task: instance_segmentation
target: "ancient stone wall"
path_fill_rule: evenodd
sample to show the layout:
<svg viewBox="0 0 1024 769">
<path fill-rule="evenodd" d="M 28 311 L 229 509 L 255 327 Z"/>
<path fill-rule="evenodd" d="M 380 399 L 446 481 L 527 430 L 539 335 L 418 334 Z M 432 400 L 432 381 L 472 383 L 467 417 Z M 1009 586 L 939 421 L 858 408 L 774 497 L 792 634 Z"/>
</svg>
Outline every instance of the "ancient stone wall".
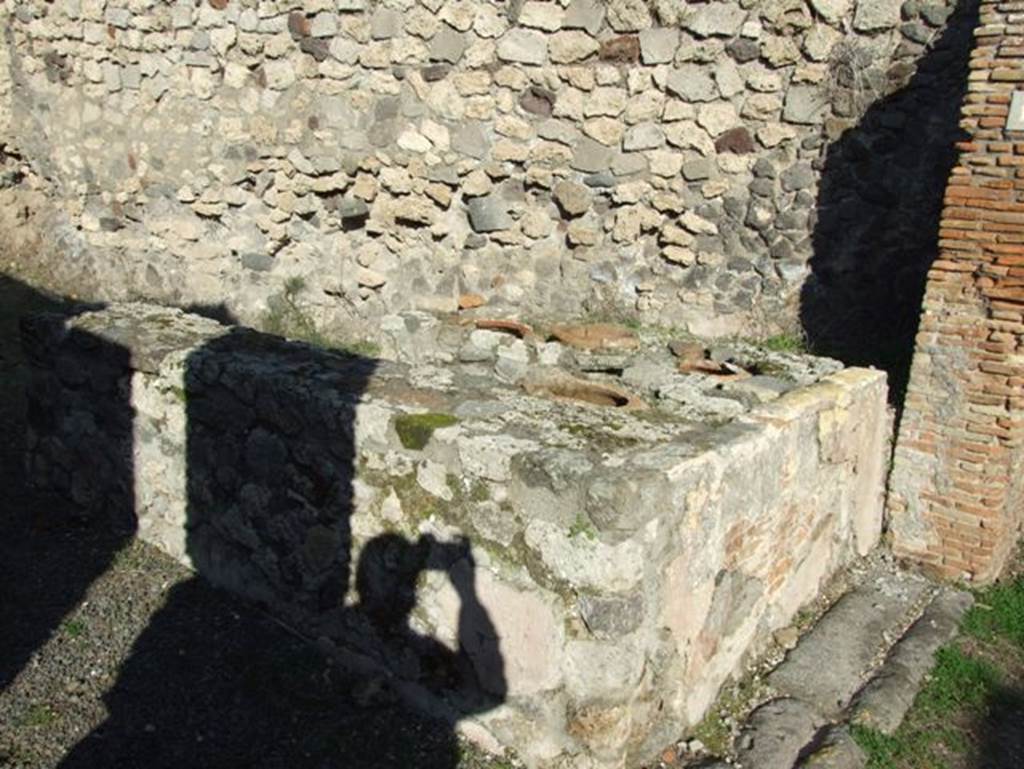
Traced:
<svg viewBox="0 0 1024 769">
<path fill-rule="evenodd" d="M 892 475 L 889 501 L 894 550 L 931 565 L 944 576 L 985 581 L 997 576 L 1019 537 L 1024 509 L 1024 249 L 1024 131 L 1007 128 L 1011 101 L 1024 81 L 1024 3 L 983 2 L 971 65 L 970 86 L 961 122 L 969 137 L 958 145 L 960 157 L 947 185 L 939 254 L 930 273 Z"/>
<path fill-rule="evenodd" d="M 774 374 L 724 379 L 659 363 L 665 344 L 603 353 L 605 369 L 616 356 L 634 398 L 576 400 L 582 380 L 613 394 L 609 379 L 569 371 L 594 359 L 560 344 L 453 325 L 447 343 L 464 350 L 465 363 L 408 365 L 329 353 L 166 309 L 127 304 L 69 319 L 38 319 L 26 326 L 26 346 L 32 355 L 30 470 L 34 483 L 72 498 L 87 515 L 108 515 L 131 488 L 139 536 L 181 559 L 213 582 L 263 604 L 311 637 L 389 671 L 409 696 L 457 720 L 478 740 L 513 747 L 533 766 L 636 766 L 701 718 L 722 685 L 817 593 L 824 579 L 878 543 L 889 427 L 884 374 L 797 355 L 747 351 Z M 131 402 L 131 439 L 113 443 L 110 407 Z M 129 445 L 131 456 L 110 463 L 110 445 Z"/>
<path fill-rule="evenodd" d="M 1 139 L 48 185 L 56 213 L 46 228 L 66 254 L 47 266 L 64 285 L 113 298 L 146 297 L 177 304 L 224 305 L 248 323 L 260 323 L 289 278 L 305 279 L 300 300 L 320 326 L 368 332 L 383 313 L 409 308 L 452 311 L 465 292 L 529 316 L 627 315 L 708 334 L 756 333 L 796 325 L 802 289 L 808 327 L 839 331 L 883 314 L 894 305 L 872 297 L 910 295 L 935 228 L 929 188 L 952 139 L 944 116 L 960 82 L 951 0 L 924 3 L 889 0 L 716 0 L 706 3 L 579 0 L 174 0 L 6 0 L 0 89 L 14 123 Z"/>
</svg>

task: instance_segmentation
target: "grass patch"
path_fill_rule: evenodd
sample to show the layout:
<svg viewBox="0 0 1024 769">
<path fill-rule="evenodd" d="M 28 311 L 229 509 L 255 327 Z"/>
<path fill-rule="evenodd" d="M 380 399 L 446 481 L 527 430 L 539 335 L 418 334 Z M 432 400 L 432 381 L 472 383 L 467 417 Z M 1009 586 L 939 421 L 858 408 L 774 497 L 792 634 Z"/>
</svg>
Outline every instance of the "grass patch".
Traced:
<svg viewBox="0 0 1024 769">
<path fill-rule="evenodd" d="M 56 721 L 57 715 L 48 704 L 43 703 L 32 705 L 25 714 L 19 721 L 19 726 L 27 728 L 42 728 L 50 726 Z"/>
<path fill-rule="evenodd" d="M 853 725 L 850 734 L 867 756 L 866 769 L 892 769 L 899 767 L 909 769 L 945 769 L 949 766 L 944 755 L 951 750 L 958 752 L 967 748 L 964 735 L 956 729 L 934 725 L 928 729 L 914 729 L 903 735 L 902 730 L 891 736 L 860 725 Z"/>
<path fill-rule="evenodd" d="M 481 503 L 489 501 L 491 497 L 491 493 L 487 483 L 480 479 L 475 479 L 471 487 L 469 493 L 469 498 L 471 502 Z M 449 483 L 450 488 L 453 485 Z"/>
<path fill-rule="evenodd" d="M 808 349 L 806 341 L 802 335 L 787 333 L 770 336 L 757 344 L 765 350 L 774 352 L 791 353 L 806 353 Z"/>
<path fill-rule="evenodd" d="M 139 541 L 135 540 L 128 543 L 114 554 L 111 567 L 120 570 L 140 570 L 146 568 L 148 561 L 148 555 L 144 546 Z"/>
<path fill-rule="evenodd" d="M 74 639 L 82 637 L 86 634 L 88 629 L 86 623 L 80 620 L 67 620 L 63 626 L 63 630 L 68 637 Z"/>
<path fill-rule="evenodd" d="M 377 358 L 381 352 L 379 345 L 367 340 L 346 341 L 333 338 L 323 332 L 316 322 L 300 304 L 299 298 L 306 288 L 305 280 L 300 277 L 292 277 L 287 280 L 279 293 L 270 298 L 267 310 L 264 314 L 261 325 L 264 332 L 325 349 L 353 356 Z"/>
<path fill-rule="evenodd" d="M 942 769 L 948 766 L 947 757 L 964 753 L 970 749 L 972 740 L 967 730 L 959 725 L 967 715 L 981 715 L 989 702 L 1000 696 L 1003 684 L 1001 671 L 987 661 L 968 654 L 956 643 L 944 647 L 936 653 L 936 665 L 926 685 L 918 694 L 911 711 L 895 734 L 889 735 L 862 725 L 853 725 L 852 736 L 868 756 L 867 769 Z"/>
<path fill-rule="evenodd" d="M 978 591 L 976 604 L 966 615 L 960 627 L 965 637 L 940 649 L 936 654 L 936 665 L 903 723 L 893 736 L 862 726 L 853 726 L 852 736 L 868 755 L 867 769 L 942 769 L 963 767 L 967 759 L 979 751 L 992 751 L 989 732 L 1019 729 L 1014 714 L 1024 711 L 1024 681 L 1020 680 L 1020 651 L 1024 649 L 1024 578 L 1019 578 Z M 1010 766 L 1014 757 L 990 755 L 996 766 Z M 1009 723 L 1001 713 L 1011 713 Z"/>
<path fill-rule="evenodd" d="M 979 592 L 975 604 L 964 619 L 963 630 L 968 634 L 983 641 L 990 641 L 997 637 L 1004 638 L 1024 650 L 1024 577 L 1019 577 L 1012 582 L 995 585 Z"/>
<path fill-rule="evenodd" d="M 569 434 L 586 442 L 588 447 L 604 452 L 608 452 L 631 448 L 640 443 L 640 439 L 626 435 L 620 435 L 614 432 L 623 425 L 612 423 L 603 427 L 579 423 L 567 423 L 562 428 Z"/>
<path fill-rule="evenodd" d="M 591 521 L 581 512 L 577 512 L 576 517 L 568 532 L 570 537 L 584 536 L 589 539 L 597 539 L 597 532 Z"/>
<path fill-rule="evenodd" d="M 479 749 L 463 740 L 458 741 L 458 763 L 459 769 L 519 769 L 522 765 L 512 758 L 486 754 Z"/>
<path fill-rule="evenodd" d="M 424 413 L 420 414 L 404 414 L 395 418 L 394 424 L 396 432 L 403 447 L 412 450 L 421 450 L 426 446 L 435 430 L 455 425 L 458 421 L 455 416 L 443 413 Z"/>
<path fill-rule="evenodd" d="M 987 698 L 995 692 L 1001 681 L 1000 672 L 989 662 L 966 654 L 958 645 L 952 644 L 940 649 L 936 654 L 936 666 L 932 672 L 928 683 L 920 692 L 914 704 L 922 713 L 935 716 L 943 716 L 963 708 L 974 709 L 983 706 Z"/>
</svg>

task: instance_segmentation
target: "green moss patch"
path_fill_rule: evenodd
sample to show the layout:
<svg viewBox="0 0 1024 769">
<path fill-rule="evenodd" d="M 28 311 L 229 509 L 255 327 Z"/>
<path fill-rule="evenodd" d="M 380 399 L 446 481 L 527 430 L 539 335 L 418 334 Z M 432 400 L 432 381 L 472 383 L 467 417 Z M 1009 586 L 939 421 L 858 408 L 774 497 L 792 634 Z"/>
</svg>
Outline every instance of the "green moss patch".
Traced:
<svg viewBox="0 0 1024 769">
<path fill-rule="evenodd" d="M 426 446 L 435 430 L 456 424 L 458 420 L 453 415 L 442 413 L 423 413 L 421 414 L 404 414 L 395 418 L 394 426 L 403 447 L 412 450 L 421 450 Z"/>
</svg>

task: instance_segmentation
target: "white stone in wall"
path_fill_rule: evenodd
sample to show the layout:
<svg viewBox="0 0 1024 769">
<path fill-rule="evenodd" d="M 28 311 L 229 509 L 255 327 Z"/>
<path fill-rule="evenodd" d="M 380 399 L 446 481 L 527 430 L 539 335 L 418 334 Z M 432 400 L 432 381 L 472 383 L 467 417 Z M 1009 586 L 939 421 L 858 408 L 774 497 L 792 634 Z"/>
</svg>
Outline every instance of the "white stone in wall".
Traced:
<svg viewBox="0 0 1024 769">
<path fill-rule="evenodd" d="M 642 30 L 639 36 L 641 55 L 641 59 L 644 64 L 657 64 L 671 62 L 674 58 L 679 42 L 679 30 L 663 27 Z"/>
<path fill-rule="evenodd" d="M 423 7 L 417 6 L 406 14 L 404 28 L 408 34 L 425 39 L 429 39 L 435 35 L 440 27 L 441 23 L 435 15 Z"/>
<path fill-rule="evenodd" d="M 719 62 L 715 67 L 714 73 L 717 86 L 720 93 L 725 98 L 729 99 L 740 94 L 744 91 L 746 85 L 743 77 L 734 61 L 727 58 Z"/>
<path fill-rule="evenodd" d="M 504 15 L 499 12 L 494 6 L 488 5 L 483 5 L 477 8 L 475 18 L 473 24 L 473 29 L 476 34 L 484 38 L 496 38 L 501 36 L 508 28 L 508 24 Z"/>
<path fill-rule="evenodd" d="M 891 28 L 900 22 L 900 4 L 894 0 L 858 0 L 853 23 L 854 29 L 861 32 L 876 32 Z"/>
<path fill-rule="evenodd" d="M 451 0 L 444 5 L 438 17 L 456 30 L 462 32 L 467 32 L 473 27 L 478 9 L 480 4 L 474 0 Z"/>
<path fill-rule="evenodd" d="M 662 146 L 665 141 L 665 133 L 656 123 L 641 123 L 630 128 L 625 134 L 623 148 L 628 151 L 652 149 Z"/>
<path fill-rule="evenodd" d="M 729 37 L 736 35 L 747 16 L 747 12 L 736 3 L 722 2 L 713 2 L 700 5 L 695 13 L 683 22 L 684 28 L 700 37 L 722 36 Z"/>
<path fill-rule="evenodd" d="M 550 38 L 549 47 L 551 62 L 559 64 L 573 63 L 585 60 L 599 51 L 599 45 L 595 39 L 581 31 L 570 30 L 558 32 Z"/>
<path fill-rule="evenodd" d="M 557 2 L 529 0 L 522 5 L 518 19 L 519 24 L 528 27 L 539 29 L 550 32 L 556 31 L 562 28 L 565 11 Z"/>
<path fill-rule="evenodd" d="M 287 60 L 278 60 L 267 62 L 264 66 L 264 70 L 266 77 L 267 87 L 276 90 L 285 90 L 295 82 L 296 77 L 294 69 L 291 63 Z"/>
<path fill-rule="evenodd" d="M 816 13 L 829 24 L 835 25 L 841 23 L 843 20 L 848 19 L 852 4 L 852 0 L 809 0 L 811 6 Z"/>
<path fill-rule="evenodd" d="M 822 25 L 818 25 L 808 31 L 804 39 L 803 48 L 810 59 L 817 62 L 822 62 L 828 60 L 836 46 L 842 38 L 841 33 L 829 27 Z"/>
<path fill-rule="evenodd" d="M 787 36 L 771 36 L 762 41 L 762 58 L 773 67 L 778 68 L 793 64 L 799 61 L 801 57 L 799 47 L 793 39 Z"/>
<path fill-rule="evenodd" d="M 654 89 L 649 89 L 635 95 L 631 95 L 627 103 L 623 118 L 627 124 L 633 124 L 645 121 L 656 120 L 662 117 L 665 110 L 666 100 L 664 94 Z"/>
<path fill-rule="evenodd" d="M 624 89 L 606 87 L 595 89 L 588 98 L 584 106 L 584 113 L 585 117 L 598 116 L 604 116 L 617 117 L 624 109 L 627 102 L 627 94 Z"/>
<path fill-rule="evenodd" d="M 786 92 L 783 117 L 788 122 L 804 124 L 814 123 L 828 107 L 821 89 L 810 86 L 793 86 Z"/>
<path fill-rule="evenodd" d="M 547 56 L 547 39 L 542 33 L 523 29 L 513 29 L 504 35 L 499 42 L 497 48 L 497 54 L 502 60 L 521 63 L 538 65 L 543 64 Z"/>
<path fill-rule="evenodd" d="M 616 119 L 609 117 L 599 117 L 586 120 L 583 125 L 583 130 L 586 135 L 609 147 L 617 147 L 622 140 L 625 129 L 624 125 Z"/>
<path fill-rule="evenodd" d="M 644 0 L 607 0 L 607 21 L 610 27 L 617 32 L 635 32 L 650 27 L 653 22 L 647 4 Z"/>
<path fill-rule="evenodd" d="M 706 130 L 713 137 L 717 137 L 725 131 L 740 124 L 739 117 L 733 104 L 729 102 L 715 102 L 702 105 L 698 111 L 697 123 Z"/>
<path fill-rule="evenodd" d="M 413 152 L 420 153 L 428 152 L 433 146 L 431 142 L 422 134 L 410 128 L 398 136 L 397 143 L 400 148 Z"/>
<path fill-rule="evenodd" d="M 742 117 L 758 120 L 778 120 L 783 107 L 783 100 L 781 94 L 771 93 L 755 93 L 748 96 L 744 102 L 740 113 Z"/>
<path fill-rule="evenodd" d="M 596 35 L 600 30 L 605 17 L 606 5 L 602 0 L 571 0 L 568 7 L 563 23 L 564 28 L 583 29 L 592 35 Z"/>
<path fill-rule="evenodd" d="M 650 153 L 649 157 L 651 166 L 651 172 L 658 176 L 669 177 L 674 177 L 679 174 L 683 163 L 683 157 L 678 153 L 664 150 Z"/>
<path fill-rule="evenodd" d="M 708 71 L 704 68 L 695 64 L 686 64 L 671 70 L 667 75 L 665 86 L 669 91 L 687 101 L 696 102 L 711 101 L 717 97 L 717 86 Z"/>
<path fill-rule="evenodd" d="M 492 89 L 492 75 L 484 69 L 479 71 L 461 72 L 453 76 L 452 80 L 458 93 L 463 96 L 484 95 L 491 93 Z"/>
</svg>

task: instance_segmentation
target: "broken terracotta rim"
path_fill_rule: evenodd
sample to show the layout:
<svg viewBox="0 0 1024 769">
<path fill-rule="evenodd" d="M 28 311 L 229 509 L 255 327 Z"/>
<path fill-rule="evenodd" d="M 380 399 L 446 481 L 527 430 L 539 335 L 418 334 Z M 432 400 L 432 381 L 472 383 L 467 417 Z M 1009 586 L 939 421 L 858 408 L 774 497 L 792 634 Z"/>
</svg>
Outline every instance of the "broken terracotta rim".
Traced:
<svg viewBox="0 0 1024 769">
<path fill-rule="evenodd" d="M 523 323 L 517 321 L 500 319 L 478 319 L 473 323 L 477 329 L 484 330 L 488 330 L 510 334 L 522 339 L 533 336 L 534 332 L 531 327 Z"/>
<path fill-rule="evenodd" d="M 607 323 L 592 323 L 590 324 L 564 324 L 556 325 L 551 328 L 550 338 L 572 347 L 589 351 L 608 351 L 634 349 L 640 345 L 637 335 L 622 325 Z"/>
<path fill-rule="evenodd" d="M 524 384 L 524 387 L 529 394 L 549 397 L 557 400 L 581 403 L 608 408 L 631 410 L 647 409 L 647 405 L 641 398 L 623 389 L 610 385 L 568 378 Z"/>
<path fill-rule="evenodd" d="M 681 360 L 677 369 L 682 373 L 700 373 L 713 376 L 724 381 L 744 379 L 752 376 L 746 370 L 736 365 L 724 362 L 718 362 L 706 359 L 699 360 Z"/>
</svg>

